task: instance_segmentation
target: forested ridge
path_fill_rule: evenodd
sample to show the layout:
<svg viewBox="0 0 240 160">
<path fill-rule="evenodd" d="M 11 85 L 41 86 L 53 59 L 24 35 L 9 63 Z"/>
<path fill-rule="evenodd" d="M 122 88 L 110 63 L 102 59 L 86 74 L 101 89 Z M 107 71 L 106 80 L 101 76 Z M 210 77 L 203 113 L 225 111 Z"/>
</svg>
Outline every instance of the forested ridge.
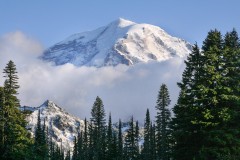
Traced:
<svg viewBox="0 0 240 160">
<path fill-rule="evenodd" d="M 25 119 L 29 113 L 19 110 L 20 102 L 17 96 L 19 87 L 16 64 L 10 60 L 3 71 L 5 81 L 2 87 L 0 87 L 0 159 L 5 160 L 109 160 L 218 160 L 236 160 L 240 159 L 240 64 L 240 43 L 238 35 L 235 29 L 227 33 L 223 36 L 220 31 L 215 29 L 208 32 L 207 36 L 200 48 L 197 43 L 193 45 L 192 50 L 185 61 L 186 67 L 182 75 L 182 80 L 178 84 L 180 91 L 177 103 L 172 105 L 167 85 L 162 82 L 157 96 L 155 109 L 156 113 L 156 117 L 152 120 L 148 109 L 146 107 L 146 116 L 144 122 L 144 130 L 143 143 L 140 143 L 139 122 L 132 116 L 128 123 L 128 128 L 125 135 L 123 134 L 122 127 L 122 122 L 120 118 L 118 124 L 118 129 L 113 129 L 111 112 L 106 116 L 103 102 L 100 97 L 96 97 L 91 110 L 91 117 L 89 120 L 85 119 L 84 130 L 79 132 L 74 141 L 74 147 L 72 153 L 70 150 L 64 151 L 61 146 L 54 144 L 46 126 L 45 122 L 41 122 L 40 116 L 39 112 L 37 125 L 35 131 L 34 137 L 32 137 L 25 127 L 27 123 Z M 172 112 L 170 106 L 174 106 Z"/>
</svg>

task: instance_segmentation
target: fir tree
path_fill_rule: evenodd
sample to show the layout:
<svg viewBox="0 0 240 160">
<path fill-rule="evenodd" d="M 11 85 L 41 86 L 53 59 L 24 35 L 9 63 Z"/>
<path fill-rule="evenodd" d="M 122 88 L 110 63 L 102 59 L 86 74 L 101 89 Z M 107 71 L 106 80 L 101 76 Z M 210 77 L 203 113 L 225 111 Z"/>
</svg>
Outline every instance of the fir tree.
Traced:
<svg viewBox="0 0 240 160">
<path fill-rule="evenodd" d="M 135 143 L 136 157 L 135 159 L 139 159 L 139 155 L 140 157 L 139 152 L 140 154 L 139 149 L 139 128 L 138 121 L 136 121 L 135 133 L 134 138 L 135 136 Z"/>
<path fill-rule="evenodd" d="M 156 124 L 157 122 L 157 146 L 158 158 L 162 160 L 168 160 L 169 158 L 169 145 L 170 147 L 169 140 L 170 132 L 169 130 L 171 117 L 169 109 L 170 102 L 169 93 L 166 85 L 164 84 L 162 84 L 160 88 L 160 90 L 158 96 L 156 110 L 157 108 Z"/>
<path fill-rule="evenodd" d="M 176 159 L 236 159 L 239 155 L 239 141 L 237 137 L 239 137 L 238 124 L 234 122 L 239 120 L 239 55 L 239 42 L 237 34 L 234 30 L 230 33 L 227 33 L 224 40 L 223 40 L 220 32 L 216 30 L 211 30 L 203 43 L 201 54 L 195 45 L 193 49 L 193 53 L 189 55 L 186 65 L 182 81 L 179 85 L 181 90 L 177 105 L 174 108 L 174 112 L 176 116 L 173 121 L 174 137 L 176 141 L 175 150 L 174 152 Z"/>
<path fill-rule="evenodd" d="M 49 155 L 48 145 L 48 141 L 47 138 L 48 140 L 47 136 L 48 138 L 46 131 L 45 118 L 44 120 L 43 127 L 41 124 L 40 109 L 38 112 L 37 126 L 35 130 L 35 134 L 34 149 L 34 155 L 36 159 L 47 159 Z"/>
<path fill-rule="evenodd" d="M 88 152 L 88 141 L 89 143 L 88 139 L 89 141 L 88 134 L 88 127 L 86 126 L 88 126 L 86 118 L 85 117 L 84 124 L 84 131 L 83 135 L 84 133 L 83 138 L 83 158 L 84 160 L 88 160 L 89 159 Z"/>
<path fill-rule="evenodd" d="M 15 107 L 19 107 L 19 101 L 17 97 L 15 96 L 18 94 L 17 90 L 19 87 L 18 83 L 18 79 L 19 79 L 17 75 L 16 66 L 13 61 L 10 60 L 6 66 L 3 73 L 5 74 L 4 76 L 6 79 L 4 85 L 4 90 L 6 102 L 5 101 L 6 105 L 10 105 L 12 102 Z"/>
<path fill-rule="evenodd" d="M 151 128 L 151 123 L 149 109 L 147 109 L 146 114 L 146 116 L 144 126 L 144 140 L 142 154 L 142 158 L 145 160 L 152 160 L 151 153 L 152 148 L 151 147 L 151 140 L 150 142 L 151 134 L 150 132 Z"/>
<path fill-rule="evenodd" d="M 155 124 L 152 125 L 152 123 L 149 125 L 151 126 L 150 131 L 150 157 L 152 160 L 156 160 L 157 158 L 157 153 L 156 148 L 157 150 L 156 143 L 156 139 L 155 128 Z"/>
<path fill-rule="evenodd" d="M 73 153 L 72 160 L 77 160 L 78 152 L 77 153 L 78 150 L 77 145 L 78 147 L 77 143 L 77 139 L 78 138 L 74 137 L 74 144 Z"/>
<path fill-rule="evenodd" d="M 78 135 L 77 150 L 77 160 L 83 160 L 84 159 L 83 148 L 83 139 L 81 131 Z"/>
<path fill-rule="evenodd" d="M 4 83 L 3 91 L 1 88 L 1 110 L 0 114 L 1 137 L 2 135 L 1 142 L 1 152 L 0 159 L 9 159 L 9 160 L 13 159 L 15 160 L 22 159 L 29 156 L 31 142 L 30 135 L 25 128 L 26 127 L 26 123 L 24 115 L 22 114 L 18 108 L 19 106 L 19 101 L 16 96 L 17 94 L 17 90 L 19 87 L 18 82 L 18 78 L 15 64 L 11 61 L 9 61 L 5 68 L 3 73 L 5 74 L 4 76 L 6 79 Z"/>
<path fill-rule="evenodd" d="M 182 76 L 182 82 L 177 84 L 181 89 L 177 104 L 175 105 L 173 110 L 175 114 L 172 124 L 174 140 L 176 143 L 174 147 L 174 158 L 185 160 L 186 159 L 192 159 L 199 154 L 200 147 L 202 136 L 202 132 L 200 131 L 201 125 L 195 122 L 196 120 L 200 121 L 203 117 L 199 113 L 203 112 L 202 104 L 201 100 L 204 95 L 201 91 L 201 81 L 204 71 L 203 67 L 204 59 L 203 55 L 199 52 L 199 48 L 196 43 L 192 49 L 192 53 L 190 53 L 185 62 L 186 66 Z"/>
<path fill-rule="evenodd" d="M 118 130 L 118 148 L 117 146 L 118 152 L 118 159 L 121 160 L 123 157 L 123 141 L 122 128 L 122 124 L 121 119 L 119 119 Z"/>
<path fill-rule="evenodd" d="M 93 105 L 91 113 L 91 120 L 93 129 L 92 134 L 93 145 L 94 159 L 104 159 L 105 157 L 106 146 L 105 139 L 105 131 L 106 126 L 105 117 L 105 113 L 104 106 L 102 100 L 98 97 L 97 97 Z"/>
<path fill-rule="evenodd" d="M 114 148 L 115 149 L 114 143 L 114 139 L 113 134 L 112 127 L 111 112 L 109 115 L 108 127 L 107 134 L 107 142 L 106 140 L 107 144 L 107 150 L 106 159 L 109 160 L 113 159 L 116 155 Z"/>
<path fill-rule="evenodd" d="M 129 127 L 127 131 L 126 138 L 125 136 L 124 151 L 124 159 L 128 160 L 129 159 L 133 160 L 137 160 L 138 156 L 138 148 L 137 143 L 139 142 L 136 142 L 136 128 L 134 124 L 133 117 L 132 117 L 129 123 Z"/>
</svg>

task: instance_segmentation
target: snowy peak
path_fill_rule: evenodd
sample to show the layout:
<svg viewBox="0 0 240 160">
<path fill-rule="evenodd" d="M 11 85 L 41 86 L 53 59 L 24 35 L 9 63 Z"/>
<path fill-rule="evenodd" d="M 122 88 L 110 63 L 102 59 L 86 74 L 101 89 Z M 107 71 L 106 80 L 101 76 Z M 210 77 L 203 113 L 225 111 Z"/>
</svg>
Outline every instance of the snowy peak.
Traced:
<svg viewBox="0 0 240 160">
<path fill-rule="evenodd" d="M 84 126 L 84 121 L 68 113 L 52 101 L 48 100 L 43 103 L 43 104 L 36 108 L 36 110 L 31 113 L 27 118 L 28 125 L 27 126 L 28 130 L 32 133 L 33 137 L 37 123 L 38 113 L 40 110 L 40 118 L 43 125 L 44 119 L 45 121 L 46 126 L 48 129 L 49 137 L 51 137 L 53 141 L 54 142 L 60 146 L 62 144 L 63 148 L 67 150 L 73 147 L 73 143 L 74 137 L 78 134 L 80 130 L 83 130 Z"/>
<path fill-rule="evenodd" d="M 164 61 L 174 57 L 183 57 L 188 54 L 191 50 L 191 45 L 186 41 L 176 37 L 170 35 L 162 29 L 160 27 L 148 24 L 138 24 L 134 22 L 120 18 L 107 25 L 99 28 L 95 30 L 72 35 L 66 39 L 54 45 L 45 51 L 41 57 L 43 60 L 53 62 L 57 65 L 61 65 L 67 63 L 71 63 L 77 66 L 93 66 L 97 67 L 108 66 L 115 66 L 119 64 L 133 65 L 137 63 L 144 62 L 146 63 L 150 61 Z"/>
<path fill-rule="evenodd" d="M 62 146 L 65 151 L 69 150 L 73 151 L 74 141 L 74 137 L 75 137 L 81 132 L 79 131 L 84 131 L 84 121 L 72 115 L 65 111 L 60 107 L 52 101 L 48 100 L 38 107 L 28 107 L 33 109 L 35 110 L 30 109 L 29 111 L 33 111 L 32 112 L 26 119 L 28 123 L 27 128 L 34 137 L 36 127 L 37 125 L 38 114 L 40 111 L 40 117 L 42 125 L 43 125 L 44 121 L 46 126 L 48 130 L 48 136 L 53 142 L 59 146 Z M 122 127 L 123 139 L 126 135 L 126 132 L 129 127 L 129 126 L 128 122 L 122 122 Z M 144 129 L 140 125 L 140 140 L 139 144 L 142 146 Z M 114 123 L 112 127 L 114 131 L 118 132 L 118 123 Z"/>
<path fill-rule="evenodd" d="M 46 109 L 50 110 L 49 109 L 59 110 L 57 111 L 63 111 L 61 107 L 60 107 L 52 101 L 50 100 L 46 100 L 43 104 L 39 106 L 40 111 L 41 110 Z"/>
<path fill-rule="evenodd" d="M 116 20 L 111 23 L 110 24 L 109 26 L 111 26 L 111 25 L 114 26 L 122 28 L 127 27 L 133 25 L 137 24 L 136 23 L 129 20 L 123 19 L 124 18 L 120 18 Z"/>
</svg>

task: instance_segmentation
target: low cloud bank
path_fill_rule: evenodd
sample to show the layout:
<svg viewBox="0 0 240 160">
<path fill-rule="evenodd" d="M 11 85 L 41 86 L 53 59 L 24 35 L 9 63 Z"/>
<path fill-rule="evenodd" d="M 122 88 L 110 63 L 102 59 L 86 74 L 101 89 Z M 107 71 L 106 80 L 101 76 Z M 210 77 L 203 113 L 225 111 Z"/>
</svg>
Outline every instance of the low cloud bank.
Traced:
<svg viewBox="0 0 240 160">
<path fill-rule="evenodd" d="M 179 90 L 176 83 L 181 80 L 181 76 L 185 66 L 182 58 L 175 58 L 161 63 L 153 62 L 146 64 L 136 64 L 138 65 L 128 67 L 124 65 L 119 65 L 115 67 L 105 67 L 101 68 L 87 67 L 76 67 L 71 64 L 67 64 L 60 66 L 54 66 L 48 63 L 43 62 L 36 57 L 40 56 L 43 51 L 42 45 L 36 40 L 27 36 L 21 32 L 13 32 L 0 37 L 0 69 L 2 70 L 10 59 L 14 61 L 17 66 L 20 87 L 19 92 L 19 96 L 22 105 L 35 106 L 41 105 L 45 100 L 50 99 L 69 112 L 83 119 L 85 117 L 89 118 L 92 105 L 96 97 L 99 96 L 103 101 L 107 115 L 110 111 L 115 122 L 119 118 L 126 120 L 132 115 L 142 123 L 144 119 L 146 110 L 148 107 L 153 118 L 156 114 L 155 107 L 157 97 L 160 86 L 162 83 L 166 83 L 169 89 L 170 97 L 172 101 L 171 106 L 175 104 L 178 96 Z M 5 79 L 0 78 L 1 85 Z"/>
</svg>

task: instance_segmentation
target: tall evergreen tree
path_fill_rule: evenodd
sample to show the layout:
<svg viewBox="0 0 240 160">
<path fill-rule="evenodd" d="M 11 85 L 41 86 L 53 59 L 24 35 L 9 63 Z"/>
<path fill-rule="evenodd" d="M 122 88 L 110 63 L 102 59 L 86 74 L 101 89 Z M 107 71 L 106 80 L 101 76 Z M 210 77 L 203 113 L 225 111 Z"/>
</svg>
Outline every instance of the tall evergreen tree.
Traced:
<svg viewBox="0 0 240 160">
<path fill-rule="evenodd" d="M 94 159 L 100 160 L 105 158 L 106 145 L 105 141 L 106 133 L 106 126 L 105 113 L 104 106 L 102 100 L 98 97 L 97 97 L 93 105 L 91 113 L 91 119 L 93 130 L 93 145 Z"/>
<path fill-rule="evenodd" d="M 38 114 L 37 125 L 35 130 L 35 134 L 34 149 L 34 155 L 35 159 L 47 159 L 49 155 L 49 151 L 47 137 L 46 130 L 45 119 L 43 125 L 41 125 L 41 122 L 40 111 L 39 109 Z"/>
<path fill-rule="evenodd" d="M 169 131 L 171 117 L 169 108 L 170 102 L 169 94 L 167 86 L 164 84 L 162 84 L 160 88 L 160 90 L 158 96 L 156 108 L 157 112 L 156 120 L 157 128 L 157 146 L 158 158 L 162 160 L 168 160 L 169 158 L 169 149 L 170 145 L 169 143 L 170 129 Z"/>
<path fill-rule="evenodd" d="M 88 126 L 86 118 L 85 118 L 84 122 L 84 126 L 83 139 L 83 158 L 84 160 L 88 160 L 89 158 L 88 154 L 89 150 L 88 146 L 89 142 L 88 133 L 89 135 L 88 131 L 88 127 L 86 126 Z"/>
<path fill-rule="evenodd" d="M 106 138 L 107 142 L 106 140 L 107 144 L 107 151 L 106 158 L 107 160 L 111 160 L 115 158 L 116 154 L 114 149 L 116 149 L 116 147 L 114 145 L 114 140 L 112 127 L 111 112 L 109 115 L 108 127 L 107 134 L 107 140 Z"/>
<path fill-rule="evenodd" d="M 6 79 L 4 83 L 4 87 L 2 92 L 1 95 L 1 99 L 5 102 L 1 104 L 0 121 L 1 127 L 1 136 L 4 138 L 1 138 L 1 144 L 2 146 L 0 147 L 2 151 L 0 157 L 0 159 L 7 159 L 11 160 L 12 159 L 16 160 L 21 159 L 28 157 L 30 149 L 29 147 L 31 143 L 30 135 L 25 128 L 26 127 L 26 123 L 24 115 L 20 112 L 19 108 L 19 101 L 16 96 L 17 94 L 17 90 L 19 87 L 18 82 L 18 78 L 15 63 L 14 65 L 13 61 L 9 61 L 5 68 L 3 73 L 5 74 L 4 76 Z"/>
<path fill-rule="evenodd" d="M 204 65 L 204 73 L 202 77 L 201 84 L 201 89 L 204 93 L 203 98 L 199 100 L 201 101 L 205 111 L 201 112 L 203 117 L 201 121 L 194 121 L 200 124 L 204 135 L 203 141 L 203 145 L 200 150 L 201 158 L 214 159 L 220 159 L 223 155 L 227 155 L 231 153 L 230 148 L 222 144 L 228 144 L 229 140 L 229 136 L 232 136 L 222 127 L 227 124 L 231 117 L 230 108 L 224 104 L 225 93 L 228 89 L 223 86 L 223 82 L 225 78 L 223 74 L 224 63 L 223 62 L 224 55 L 223 48 L 223 42 L 222 37 L 220 31 L 214 30 L 208 33 L 207 37 L 203 43 L 202 50 L 204 57 L 205 62 Z"/>
<path fill-rule="evenodd" d="M 83 160 L 84 159 L 83 148 L 83 139 L 82 132 L 80 132 L 78 133 L 77 142 L 77 160 Z"/>
<path fill-rule="evenodd" d="M 195 45 L 193 49 L 193 53 L 189 55 L 186 65 L 186 68 L 183 74 L 183 78 L 181 83 L 179 83 L 181 90 L 177 105 L 174 108 L 174 112 L 176 116 L 173 121 L 174 135 L 176 142 L 175 149 L 176 159 L 236 159 L 239 155 L 239 141 L 237 137 L 239 137 L 238 124 L 234 124 L 239 118 L 239 91 L 239 42 L 236 30 L 226 34 L 225 39 L 223 40 L 220 32 L 216 30 L 211 30 L 203 43 L 201 54 Z"/>
<path fill-rule="evenodd" d="M 149 125 L 151 126 L 150 131 L 150 148 L 151 148 L 150 152 L 150 156 L 152 160 L 156 160 L 157 158 L 157 153 L 156 148 L 157 150 L 156 143 L 156 137 L 155 128 L 155 124 L 152 125 L 152 123 Z"/>
<path fill-rule="evenodd" d="M 144 140 L 142 152 L 142 158 L 145 160 L 152 160 L 151 149 L 152 151 L 151 144 L 151 140 L 150 142 L 151 135 L 150 130 L 151 132 L 151 123 L 149 109 L 147 109 L 146 114 L 146 116 L 144 126 Z"/>
<path fill-rule="evenodd" d="M 122 128 L 122 124 L 121 119 L 119 119 L 118 130 L 118 148 L 117 146 L 118 152 L 118 160 L 121 160 L 123 157 L 123 141 Z"/>
<path fill-rule="evenodd" d="M 15 96 L 18 94 L 17 89 L 19 89 L 18 80 L 19 79 L 17 75 L 16 65 L 15 65 L 13 61 L 10 60 L 6 66 L 3 72 L 5 74 L 4 76 L 6 79 L 4 84 L 4 88 L 6 103 L 5 101 L 6 105 L 10 105 L 12 102 L 15 107 L 19 107 L 19 101 L 17 97 Z"/>
<path fill-rule="evenodd" d="M 72 160 L 77 160 L 78 154 L 78 150 L 77 145 L 78 147 L 77 142 L 78 144 L 77 139 L 75 135 L 74 140 L 74 146 L 73 151 Z"/>
<path fill-rule="evenodd" d="M 139 152 L 140 154 L 139 147 L 139 137 L 140 139 L 139 130 L 139 126 L 138 121 L 136 121 L 135 132 L 135 136 L 134 134 L 135 138 L 135 144 L 136 154 L 136 158 L 134 159 L 139 159 L 140 155 Z"/>
<path fill-rule="evenodd" d="M 129 123 L 129 128 L 127 129 L 127 133 L 125 138 L 124 149 L 124 159 L 127 160 L 131 159 L 132 160 L 137 160 L 138 158 L 138 150 L 137 146 L 138 147 L 136 143 L 139 143 L 137 142 L 136 141 L 136 128 L 134 124 L 133 117 L 131 117 L 131 119 Z"/>
<path fill-rule="evenodd" d="M 195 123 L 196 119 L 200 121 L 203 117 L 199 113 L 203 112 L 203 109 L 201 100 L 204 95 L 201 91 L 201 80 L 203 75 L 204 69 L 203 70 L 204 58 L 200 52 L 199 48 L 197 44 L 195 44 L 192 49 L 192 53 L 190 53 L 185 62 L 186 66 L 182 76 L 182 82 L 177 84 L 181 89 L 177 104 L 175 105 L 173 110 L 175 115 L 172 124 L 174 140 L 176 141 L 174 148 L 174 157 L 177 159 L 188 160 L 192 159 L 199 154 L 199 152 L 203 136 L 200 130 L 201 126 L 199 123 Z"/>
</svg>

